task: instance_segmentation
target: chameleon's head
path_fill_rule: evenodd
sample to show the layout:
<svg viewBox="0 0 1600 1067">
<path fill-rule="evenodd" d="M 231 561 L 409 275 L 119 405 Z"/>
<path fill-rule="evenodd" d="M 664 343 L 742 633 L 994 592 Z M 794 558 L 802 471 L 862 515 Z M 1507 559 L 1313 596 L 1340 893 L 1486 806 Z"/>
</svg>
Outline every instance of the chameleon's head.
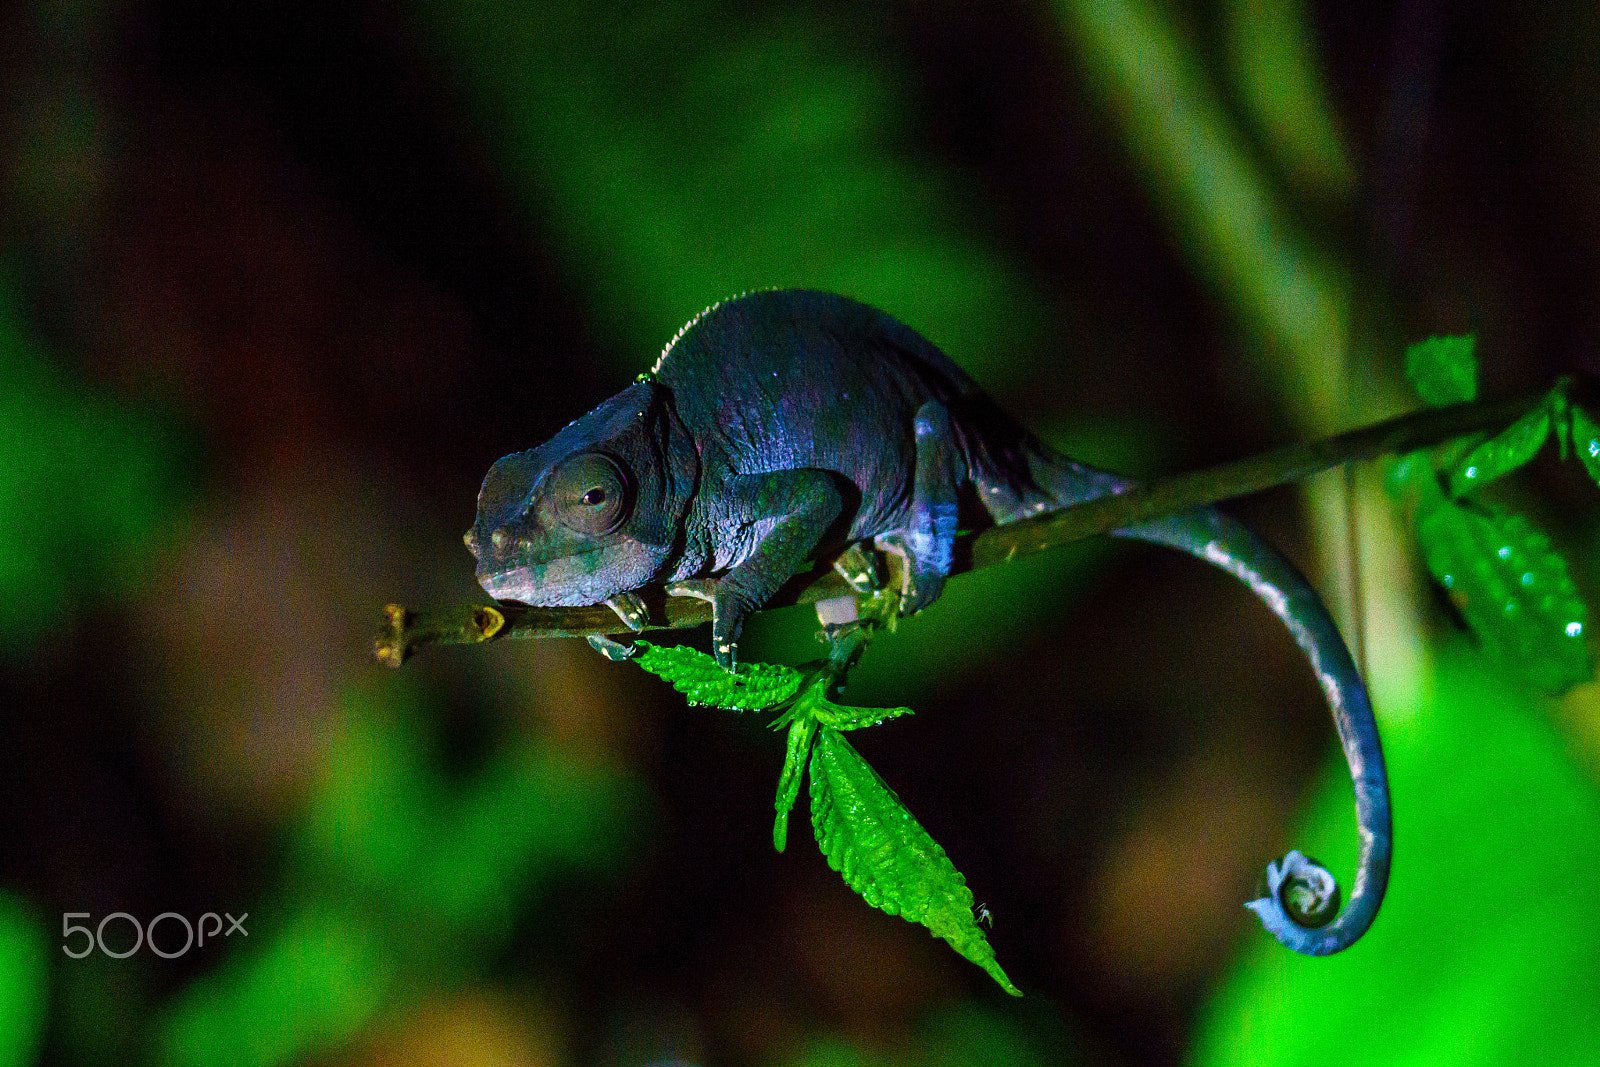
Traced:
<svg viewBox="0 0 1600 1067">
<path fill-rule="evenodd" d="M 479 495 L 477 519 L 464 541 L 477 559 L 477 579 L 493 597 L 542 606 L 591 605 L 654 580 L 670 557 L 699 470 L 695 450 L 663 399 L 661 386 L 640 382 L 571 424 L 541 447 L 501 458 L 489 470 Z"/>
</svg>

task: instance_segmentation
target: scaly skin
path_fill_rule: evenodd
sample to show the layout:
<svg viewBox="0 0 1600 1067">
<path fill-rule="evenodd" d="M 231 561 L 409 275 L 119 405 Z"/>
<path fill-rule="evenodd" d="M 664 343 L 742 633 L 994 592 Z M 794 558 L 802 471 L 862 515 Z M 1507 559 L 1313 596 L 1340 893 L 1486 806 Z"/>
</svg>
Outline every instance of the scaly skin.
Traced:
<svg viewBox="0 0 1600 1067">
<path fill-rule="evenodd" d="M 466 538 L 485 589 L 498 598 L 550 606 L 607 603 L 632 627 L 643 623 L 642 603 L 633 591 L 656 582 L 713 602 L 713 647 L 719 662 L 732 669 L 741 627 L 805 561 L 865 540 L 906 556 L 905 612 L 920 610 L 936 600 L 948 575 L 956 530 L 986 527 L 1125 490 L 1132 483 L 1051 452 L 1001 410 L 942 352 L 904 324 L 857 301 L 816 291 L 764 291 L 715 305 L 683 327 L 649 374 L 538 448 L 499 459 L 485 478 L 476 525 Z M 1290 915 L 1283 898 L 1305 896 L 1305 882 L 1332 889 L 1331 877 L 1295 852 L 1269 868 L 1269 895 L 1249 905 L 1280 942 L 1314 956 L 1341 950 L 1365 933 L 1381 901 L 1389 870 L 1391 823 L 1383 759 L 1367 692 L 1322 601 L 1291 564 L 1249 530 L 1211 508 L 1117 530 L 1118 535 L 1173 546 L 1221 567 L 1247 583 L 1288 626 L 1326 691 L 1355 783 L 1363 851 L 1349 906 L 1330 924 L 1337 893 L 1305 923 Z"/>
</svg>

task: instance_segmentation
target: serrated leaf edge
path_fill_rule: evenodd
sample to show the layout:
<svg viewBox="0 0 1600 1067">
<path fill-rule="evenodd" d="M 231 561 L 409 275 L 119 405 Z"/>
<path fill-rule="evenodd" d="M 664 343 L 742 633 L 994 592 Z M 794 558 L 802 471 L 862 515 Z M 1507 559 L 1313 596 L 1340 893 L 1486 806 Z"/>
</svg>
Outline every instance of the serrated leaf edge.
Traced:
<svg viewBox="0 0 1600 1067">
<path fill-rule="evenodd" d="M 739 673 L 730 675 L 709 655 L 687 646 L 660 646 L 641 640 L 634 643 L 642 651 L 631 660 L 643 669 L 664 679 L 693 704 L 742 711 L 764 710 L 788 702 L 798 692 L 803 681 L 802 673 L 785 665 L 760 663 L 740 664 Z"/>
<path fill-rule="evenodd" d="M 838 730 L 822 725 L 813 746 L 810 767 L 813 824 L 818 843 L 830 866 L 862 897 L 881 910 L 924 925 L 964 957 L 985 970 L 1008 994 L 1021 995 L 999 964 L 993 950 L 972 912 L 972 893 L 945 852 Z M 920 881 L 935 894 L 920 900 L 908 899 L 883 878 L 884 868 L 909 851 L 921 872 Z M 866 815 L 865 827 L 849 817 L 849 807 Z M 873 808 L 888 808 L 887 816 L 872 812 Z"/>
</svg>

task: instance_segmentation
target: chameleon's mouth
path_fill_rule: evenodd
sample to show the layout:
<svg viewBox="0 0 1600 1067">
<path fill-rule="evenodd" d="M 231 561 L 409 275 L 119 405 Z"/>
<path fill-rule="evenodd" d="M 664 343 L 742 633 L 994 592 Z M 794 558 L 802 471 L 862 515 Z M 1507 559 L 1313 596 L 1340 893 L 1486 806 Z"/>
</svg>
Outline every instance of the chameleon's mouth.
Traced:
<svg viewBox="0 0 1600 1067">
<path fill-rule="evenodd" d="M 597 603 L 612 594 L 599 591 L 605 583 L 581 557 L 559 557 L 548 561 L 520 563 L 492 571 L 479 573 L 478 578 L 484 589 L 497 599 L 512 600 L 535 606 L 583 606 Z"/>
<path fill-rule="evenodd" d="M 483 588 L 496 599 L 517 601 L 532 606 L 569 607 L 593 605 L 647 583 L 653 575 L 642 544 L 625 538 L 620 544 L 603 545 L 541 559 L 514 559 L 479 567 L 477 578 Z"/>
</svg>

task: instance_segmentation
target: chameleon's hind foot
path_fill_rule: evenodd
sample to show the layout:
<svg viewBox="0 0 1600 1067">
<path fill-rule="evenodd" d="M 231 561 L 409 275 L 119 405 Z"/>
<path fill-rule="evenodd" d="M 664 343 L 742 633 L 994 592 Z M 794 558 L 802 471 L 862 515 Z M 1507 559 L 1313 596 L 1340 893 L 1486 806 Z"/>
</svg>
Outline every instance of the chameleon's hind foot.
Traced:
<svg viewBox="0 0 1600 1067">
<path fill-rule="evenodd" d="M 935 601 L 942 591 L 947 575 L 929 555 L 916 553 L 906 535 L 897 532 L 878 536 L 875 543 L 881 548 L 899 555 L 904 562 L 899 615 L 912 615 Z"/>
<path fill-rule="evenodd" d="M 906 527 L 876 536 L 876 545 L 902 555 L 905 565 L 900 614 L 911 615 L 936 601 L 952 568 L 954 543 L 958 527 L 957 487 L 961 477 L 959 451 L 948 408 L 935 399 L 923 403 L 915 415 L 915 461 L 911 507 Z"/>
<path fill-rule="evenodd" d="M 857 594 L 870 594 L 883 588 L 884 580 L 876 557 L 857 542 L 850 545 L 834 560 L 833 567 Z"/>
</svg>

